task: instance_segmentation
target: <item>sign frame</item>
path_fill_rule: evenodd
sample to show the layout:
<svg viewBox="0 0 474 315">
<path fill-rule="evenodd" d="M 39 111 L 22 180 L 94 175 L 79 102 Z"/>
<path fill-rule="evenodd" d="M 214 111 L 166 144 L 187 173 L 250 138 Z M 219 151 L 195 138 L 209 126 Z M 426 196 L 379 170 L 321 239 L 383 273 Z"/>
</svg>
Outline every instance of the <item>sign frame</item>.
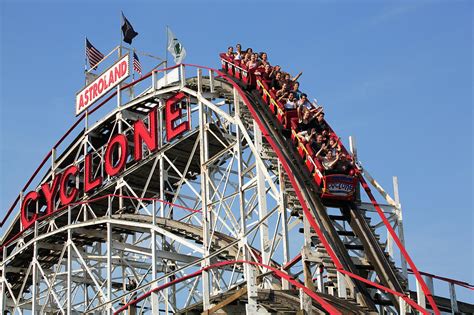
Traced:
<svg viewBox="0 0 474 315">
<path fill-rule="evenodd" d="M 130 76 L 130 53 L 123 56 L 90 83 L 76 93 L 75 114 L 77 116 L 86 110 L 111 90 Z M 120 66 L 124 61 L 126 65 L 125 73 L 121 74 L 120 70 Z M 119 79 L 115 77 L 119 75 Z M 84 97 L 86 101 L 84 105 Z M 102 83 L 102 90 L 101 87 L 100 83 Z M 82 106 L 81 103 L 81 98 L 82 100 Z"/>
</svg>

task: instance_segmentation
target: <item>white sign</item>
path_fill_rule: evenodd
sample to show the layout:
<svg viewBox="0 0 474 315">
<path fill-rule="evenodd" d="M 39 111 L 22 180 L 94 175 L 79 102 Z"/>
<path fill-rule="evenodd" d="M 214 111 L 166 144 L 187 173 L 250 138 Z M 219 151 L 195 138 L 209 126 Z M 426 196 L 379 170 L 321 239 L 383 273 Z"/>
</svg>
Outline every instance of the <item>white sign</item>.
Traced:
<svg viewBox="0 0 474 315">
<path fill-rule="evenodd" d="M 108 69 L 92 82 L 79 92 L 76 95 L 76 103 L 75 107 L 76 116 L 85 110 L 109 91 L 119 84 L 129 76 L 129 55 L 127 54 L 121 58 L 121 59 Z"/>
<path fill-rule="evenodd" d="M 354 187 L 352 184 L 337 182 L 339 183 L 331 183 L 328 185 L 328 189 L 332 194 L 339 195 L 346 195 L 351 192 L 353 191 Z"/>
<path fill-rule="evenodd" d="M 167 72 L 164 72 L 164 76 L 158 80 L 157 81 L 157 89 L 159 89 L 172 83 L 179 81 L 180 77 L 179 72 L 179 68 L 176 68 L 172 70 Z"/>
</svg>

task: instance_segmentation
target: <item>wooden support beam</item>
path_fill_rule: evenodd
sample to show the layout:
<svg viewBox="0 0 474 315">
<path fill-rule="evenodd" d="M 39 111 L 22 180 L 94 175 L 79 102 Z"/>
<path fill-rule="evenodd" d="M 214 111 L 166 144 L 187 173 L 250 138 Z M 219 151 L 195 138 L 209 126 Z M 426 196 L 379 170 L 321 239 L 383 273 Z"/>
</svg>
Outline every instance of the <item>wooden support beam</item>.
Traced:
<svg viewBox="0 0 474 315">
<path fill-rule="evenodd" d="M 240 298 L 242 296 L 246 294 L 247 294 L 247 287 L 243 287 L 230 296 L 225 299 L 214 306 L 208 310 L 205 311 L 200 314 L 203 315 L 210 315 L 221 309 L 225 306 Z"/>
</svg>

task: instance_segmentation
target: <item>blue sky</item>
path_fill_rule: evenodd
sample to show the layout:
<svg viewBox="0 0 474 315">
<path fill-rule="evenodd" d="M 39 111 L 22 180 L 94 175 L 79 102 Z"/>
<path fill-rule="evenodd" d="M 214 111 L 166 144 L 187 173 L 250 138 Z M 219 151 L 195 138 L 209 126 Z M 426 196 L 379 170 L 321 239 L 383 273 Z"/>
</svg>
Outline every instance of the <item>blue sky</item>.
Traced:
<svg viewBox="0 0 474 315">
<path fill-rule="evenodd" d="M 300 80 L 302 89 L 326 107 L 326 118 L 346 142 L 349 135 L 355 135 L 362 164 L 391 192 L 391 176 L 399 176 L 401 201 L 403 206 L 407 249 L 421 270 L 474 283 L 473 223 L 473 92 L 472 88 L 473 6 L 472 1 L 275 1 L 255 2 L 215 1 L 159 3 L 155 1 L 78 1 L 18 1 L 2 0 L 0 6 L 1 33 L 0 122 L 0 213 L 4 213 L 45 154 L 74 121 L 74 96 L 84 83 L 84 35 L 104 54 L 119 44 L 121 9 L 139 33 L 133 43 L 135 48 L 164 57 L 166 42 L 165 26 L 169 25 L 184 45 L 188 54 L 186 62 L 219 67 L 217 53 L 238 42 L 259 51 L 267 51 L 273 64 L 279 64 L 293 74 L 304 71 Z M 145 69 L 153 65 L 154 61 L 141 57 Z M 466 298 L 468 293 L 460 291 L 457 295 Z"/>
</svg>

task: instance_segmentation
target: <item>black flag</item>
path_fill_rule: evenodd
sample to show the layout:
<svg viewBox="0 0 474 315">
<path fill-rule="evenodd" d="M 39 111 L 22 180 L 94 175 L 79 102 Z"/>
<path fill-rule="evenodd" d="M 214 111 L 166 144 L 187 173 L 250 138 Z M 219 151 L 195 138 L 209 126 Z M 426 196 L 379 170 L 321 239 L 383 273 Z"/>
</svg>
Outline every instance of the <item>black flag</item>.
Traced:
<svg viewBox="0 0 474 315">
<path fill-rule="evenodd" d="M 122 11 L 123 23 L 123 24 L 121 28 L 123 33 L 123 41 L 129 44 L 133 43 L 132 42 L 132 39 L 138 35 L 138 33 L 134 31 L 133 27 L 124 15 Z"/>
</svg>

